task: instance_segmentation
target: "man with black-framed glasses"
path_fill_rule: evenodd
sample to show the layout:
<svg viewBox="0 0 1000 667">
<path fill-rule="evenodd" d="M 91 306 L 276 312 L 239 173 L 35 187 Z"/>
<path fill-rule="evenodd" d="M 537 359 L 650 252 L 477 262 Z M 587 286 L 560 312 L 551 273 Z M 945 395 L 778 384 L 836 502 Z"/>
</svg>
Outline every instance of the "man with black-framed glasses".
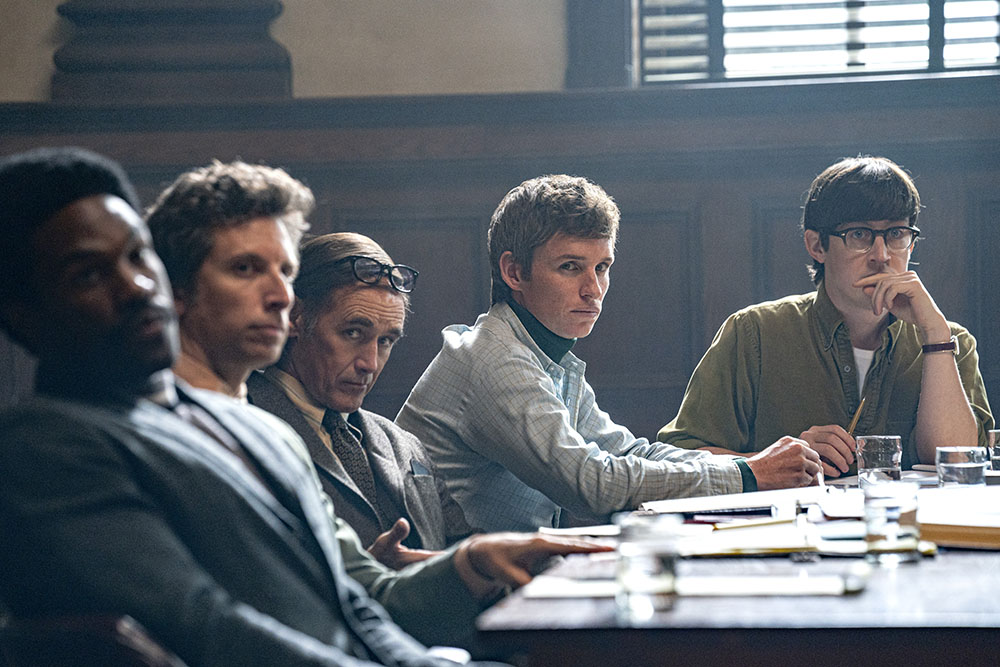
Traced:
<svg viewBox="0 0 1000 667">
<path fill-rule="evenodd" d="M 933 463 L 936 446 L 984 444 L 993 420 L 978 365 L 975 338 L 962 326 L 948 322 L 916 273 L 908 269 L 911 254 L 921 232 L 915 225 L 920 206 L 919 194 L 909 175 L 886 157 L 845 158 L 825 170 L 811 184 L 802 219 L 805 246 L 813 260 L 811 272 L 817 291 L 752 306 L 728 317 L 693 374 L 678 415 L 658 433 L 659 440 L 683 447 L 704 449 L 718 453 L 745 453 L 759 450 L 785 435 L 797 434 L 822 456 L 826 476 L 836 477 L 848 471 L 854 460 L 854 436 L 866 434 L 899 434 L 904 440 L 903 468 L 918 462 Z"/>
</svg>

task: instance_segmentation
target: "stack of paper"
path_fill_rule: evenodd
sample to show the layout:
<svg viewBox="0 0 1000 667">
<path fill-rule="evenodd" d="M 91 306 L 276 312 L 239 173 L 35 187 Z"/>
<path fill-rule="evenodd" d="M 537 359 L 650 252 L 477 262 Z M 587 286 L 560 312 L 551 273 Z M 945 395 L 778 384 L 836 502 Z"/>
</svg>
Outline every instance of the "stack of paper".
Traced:
<svg viewBox="0 0 1000 667">
<path fill-rule="evenodd" d="M 918 521 L 921 527 L 921 537 L 943 546 L 994 549 L 1000 549 L 1000 486 L 979 486 L 975 487 L 955 487 L 920 489 L 918 496 Z"/>
</svg>

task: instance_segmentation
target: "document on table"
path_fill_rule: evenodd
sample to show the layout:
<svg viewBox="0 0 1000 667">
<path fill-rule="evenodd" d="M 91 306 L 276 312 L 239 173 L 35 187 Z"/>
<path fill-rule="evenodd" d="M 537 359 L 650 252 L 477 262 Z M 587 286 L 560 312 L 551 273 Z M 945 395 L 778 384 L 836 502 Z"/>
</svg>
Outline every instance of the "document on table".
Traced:
<svg viewBox="0 0 1000 667">
<path fill-rule="evenodd" d="M 640 505 L 638 509 L 659 513 L 686 513 L 709 512 L 724 509 L 731 509 L 775 506 L 775 518 L 793 518 L 801 507 L 817 503 L 829 493 L 837 493 L 839 490 L 816 486 L 802 488 L 774 490 L 745 493 L 650 501 Z"/>
<path fill-rule="evenodd" d="M 675 581 L 675 593 L 680 596 L 700 597 L 707 596 L 835 596 L 859 592 L 865 588 L 871 569 L 865 562 L 854 562 L 839 573 L 809 574 L 741 575 L 697 575 L 677 577 Z M 525 598 L 601 598 L 614 597 L 618 590 L 617 581 L 607 579 L 577 579 L 548 575 L 539 575 L 520 590 Z"/>
</svg>

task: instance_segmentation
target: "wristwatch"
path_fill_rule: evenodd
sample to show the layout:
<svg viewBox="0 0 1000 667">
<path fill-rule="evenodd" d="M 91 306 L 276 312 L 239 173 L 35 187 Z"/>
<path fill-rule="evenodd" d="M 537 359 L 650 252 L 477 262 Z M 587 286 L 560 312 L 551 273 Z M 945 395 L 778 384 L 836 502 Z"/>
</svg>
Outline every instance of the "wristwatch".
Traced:
<svg viewBox="0 0 1000 667">
<path fill-rule="evenodd" d="M 956 336 L 952 335 L 948 342 L 929 344 L 922 345 L 922 352 L 925 354 L 944 352 L 951 352 L 957 357 L 959 348 Z"/>
</svg>

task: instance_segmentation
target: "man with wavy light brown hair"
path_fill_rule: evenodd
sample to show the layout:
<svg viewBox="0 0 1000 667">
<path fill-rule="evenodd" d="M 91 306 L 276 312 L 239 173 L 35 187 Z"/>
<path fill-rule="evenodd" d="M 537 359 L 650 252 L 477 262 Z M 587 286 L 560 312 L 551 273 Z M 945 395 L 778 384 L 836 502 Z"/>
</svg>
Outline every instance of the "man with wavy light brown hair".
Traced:
<svg viewBox="0 0 1000 667">
<path fill-rule="evenodd" d="M 785 441 L 747 459 L 689 451 L 637 437 L 598 408 L 593 390 L 584 377 L 585 364 L 570 351 L 577 338 L 588 336 L 598 319 L 609 287 L 620 215 L 618 207 L 602 188 L 585 178 L 553 174 L 524 182 L 506 195 L 493 214 L 489 230 L 493 306 L 471 326 L 454 325 L 443 330 L 444 345 L 411 392 L 395 422 L 421 438 L 473 528 L 483 530 L 529 530 L 560 525 L 564 508 L 580 519 L 602 522 L 613 512 L 633 509 L 647 500 L 807 485 L 819 471 L 819 457 L 801 442 Z"/>
<path fill-rule="evenodd" d="M 288 326 L 288 313 L 293 300 L 292 284 L 298 269 L 298 246 L 314 204 L 312 191 L 281 169 L 238 161 L 227 163 L 216 162 L 184 173 L 165 189 L 145 214 L 155 246 L 168 271 L 181 324 L 181 354 L 174 368 L 190 384 L 240 396 L 249 371 L 272 364 L 283 347 Z"/>
</svg>

